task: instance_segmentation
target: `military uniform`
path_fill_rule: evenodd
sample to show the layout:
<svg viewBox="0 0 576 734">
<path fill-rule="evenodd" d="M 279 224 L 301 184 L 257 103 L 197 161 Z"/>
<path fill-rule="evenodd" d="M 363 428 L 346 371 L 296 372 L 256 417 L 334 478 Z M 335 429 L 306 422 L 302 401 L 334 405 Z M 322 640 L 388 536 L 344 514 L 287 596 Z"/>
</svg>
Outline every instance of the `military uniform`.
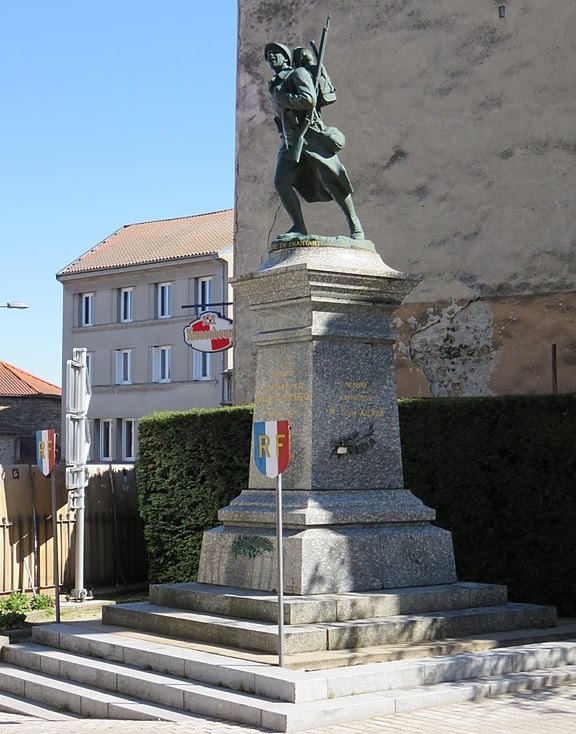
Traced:
<svg viewBox="0 0 576 734">
<path fill-rule="evenodd" d="M 279 72 L 270 82 L 269 89 L 277 126 L 284 140 L 278 154 L 277 175 L 291 162 L 288 149 L 296 142 L 303 125 L 306 114 L 312 112 L 312 121 L 305 135 L 304 147 L 292 185 L 307 202 L 327 201 L 352 194 L 353 189 L 345 168 L 339 160 L 335 150 L 343 145 L 343 135 L 341 140 L 335 139 L 330 128 L 326 128 L 316 110 L 316 94 L 311 74 L 304 68 L 295 68 L 288 67 Z"/>
</svg>

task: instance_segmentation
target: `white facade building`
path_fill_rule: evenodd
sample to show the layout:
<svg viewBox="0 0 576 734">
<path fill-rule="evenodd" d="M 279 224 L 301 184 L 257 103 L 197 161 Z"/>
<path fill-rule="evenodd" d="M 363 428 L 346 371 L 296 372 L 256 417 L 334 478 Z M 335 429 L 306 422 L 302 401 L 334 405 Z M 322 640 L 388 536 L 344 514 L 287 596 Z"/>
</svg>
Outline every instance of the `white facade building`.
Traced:
<svg viewBox="0 0 576 734">
<path fill-rule="evenodd" d="M 64 288 L 63 307 L 63 385 L 66 360 L 70 359 L 74 348 L 86 348 L 92 393 L 88 415 L 91 433 L 90 462 L 133 462 L 138 452 L 137 426 L 140 418 L 153 412 L 215 407 L 232 402 L 231 388 L 232 350 L 211 354 L 194 351 L 184 341 L 184 328 L 212 304 L 228 304 L 232 299 L 229 277 L 232 273 L 234 210 L 227 210 L 203 215 L 126 225 L 56 274 Z M 231 318 L 231 305 L 218 305 L 209 308 Z"/>
</svg>

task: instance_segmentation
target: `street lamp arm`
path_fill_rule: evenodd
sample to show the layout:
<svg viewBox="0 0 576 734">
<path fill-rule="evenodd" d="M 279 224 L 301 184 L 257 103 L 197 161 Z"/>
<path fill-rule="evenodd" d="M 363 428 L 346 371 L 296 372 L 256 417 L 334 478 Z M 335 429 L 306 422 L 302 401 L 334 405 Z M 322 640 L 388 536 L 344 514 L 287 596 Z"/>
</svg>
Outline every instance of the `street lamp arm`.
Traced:
<svg viewBox="0 0 576 734">
<path fill-rule="evenodd" d="M 0 304 L 0 308 L 19 309 L 25 309 L 29 308 L 28 304 L 21 302 L 14 301 L 12 302 L 8 302 L 4 304 Z"/>
</svg>

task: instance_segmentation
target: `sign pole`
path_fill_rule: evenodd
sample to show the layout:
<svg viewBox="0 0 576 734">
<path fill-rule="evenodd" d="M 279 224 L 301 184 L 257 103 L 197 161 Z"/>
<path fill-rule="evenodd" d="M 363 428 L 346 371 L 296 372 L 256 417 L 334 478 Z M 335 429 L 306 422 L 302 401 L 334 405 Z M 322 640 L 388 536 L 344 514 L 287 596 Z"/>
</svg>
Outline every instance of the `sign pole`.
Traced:
<svg viewBox="0 0 576 734">
<path fill-rule="evenodd" d="M 253 421 L 253 458 L 258 471 L 271 478 L 276 478 L 276 537 L 277 559 L 277 577 L 276 581 L 278 602 L 277 618 L 278 634 L 278 667 L 284 666 L 284 579 L 283 546 L 282 482 L 282 474 L 288 466 L 290 459 L 290 425 L 288 420 L 276 420 L 274 421 Z"/>
<path fill-rule="evenodd" d="M 84 543 L 85 509 L 85 491 L 83 486 L 77 490 L 76 497 L 76 524 L 75 529 L 76 535 L 75 558 L 75 588 L 73 592 L 75 600 L 82 601 L 87 597 L 87 593 L 84 587 Z"/>
<path fill-rule="evenodd" d="M 36 447 L 37 465 L 44 476 L 51 476 L 52 510 L 53 534 L 53 569 L 55 596 L 55 604 L 56 622 L 60 623 L 60 602 L 59 597 L 60 593 L 59 576 L 58 532 L 57 515 L 56 470 L 56 433 L 54 429 L 36 431 Z M 33 512 L 35 515 L 34 504 L 33 475 L 30 471 L 30 477 L 32 485 L 32 494 Z M 35 545 L 37 538 L 35 536 Z"/>
<path fill-rule="evenodd" d="M 254 421 L 253 428 L 253 456 L 257 469 L 268 477 L 276 479 L 276 537 L 277 559 L 277 578 L 276 582 L 278 601 L 277 619 L 278 629 L 278 666 L 283 668 L 284 660 L 284 586 L 283 541 L 282 488 L 282 474 L 288 466 L 290 459 L 290 423 L 286 420 Z"/>
<path fill-rule="evenodd" d="M 89 484 L 86 464 L 89 451 L 90 441 L 87 412 L 91 394 L 91 389 L 86 358 L 87 350 L 83 348 L 74 348 L 73 359 L 67 361 L 66 376 L 66 463 L 66 486 L 68 490 L 68 507 L 76 512 L 75 541 L 75 586 L 72 590 L 70 597 L 73 601 L 81 602 L 91 597 L 84 587 L 84 534 L 85 512 L 85 487 Z"/>
<path fill-rule="evenodd" d="M 278 623 L 278 663 L 279 667 L 283 667 L 284 663 L 284 580 L 283 557 L 283 526 L 282 503 L 282 474 L 278 473 L 276 480 L 276 533 L 277 555 L 277 563 Z"/>
<path fill-rule="evenodd" d="M 51 474 L 52 504 L 53 534 L 53 568 L 55 595 L 55 615 L 56 623 L 60 623 L 60 595 L 59 572 L 58 532 L 57 517 L 57 500 L 56 467 L 53 467 Z"/>
</svg>

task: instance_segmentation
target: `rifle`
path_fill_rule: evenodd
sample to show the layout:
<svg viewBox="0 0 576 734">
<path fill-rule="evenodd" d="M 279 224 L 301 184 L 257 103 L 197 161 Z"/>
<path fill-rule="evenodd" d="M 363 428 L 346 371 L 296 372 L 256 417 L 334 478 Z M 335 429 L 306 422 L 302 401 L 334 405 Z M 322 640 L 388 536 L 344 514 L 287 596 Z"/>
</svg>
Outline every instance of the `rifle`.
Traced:
<svg viewBox="0 0 576 734">
<path fill-rule="evenodd" d="M 322 32 L 319 50 L 317 50 L 314 42 L 310 42 L 317 58 L 317 62 L 316 69 L 313 76 L 314 89 L 317 97 L 320 78 L 325 52 L 330 20 L 329 14 Z M 297 163 L 299 162 L 302 153 L 305 137 L 312 120 L 316 105 L 305 116 L 298 138 L 288 153 L 288 157 Z"/>
</svg>

